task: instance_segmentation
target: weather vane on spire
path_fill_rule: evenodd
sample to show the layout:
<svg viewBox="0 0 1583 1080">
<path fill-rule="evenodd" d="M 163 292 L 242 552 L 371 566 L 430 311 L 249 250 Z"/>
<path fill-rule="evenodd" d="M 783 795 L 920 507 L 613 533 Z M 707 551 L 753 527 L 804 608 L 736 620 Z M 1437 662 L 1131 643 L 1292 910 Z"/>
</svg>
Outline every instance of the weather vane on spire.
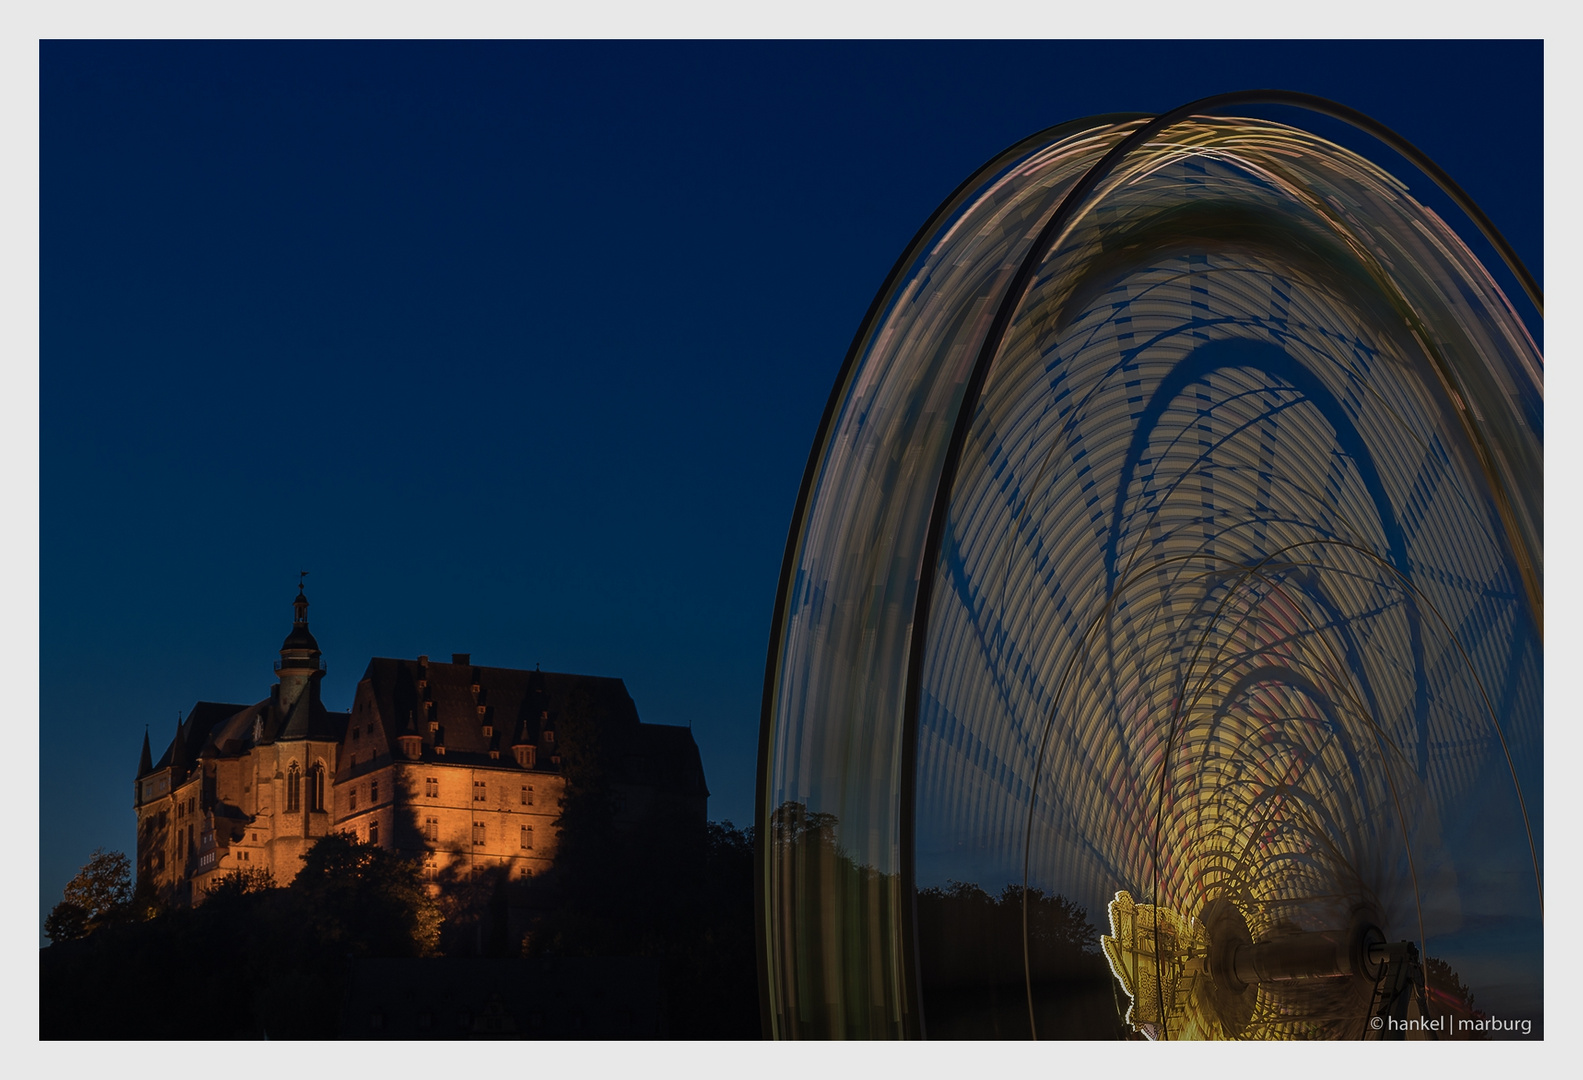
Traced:
<svg viewBox="0 0 1583 1080">
<path fill-rule="evenodd" d="M 305 590 L 305 579 L 309 572 L 305 570 L 299 572 L 299 590 L 300 592 Z"/>
</svg>

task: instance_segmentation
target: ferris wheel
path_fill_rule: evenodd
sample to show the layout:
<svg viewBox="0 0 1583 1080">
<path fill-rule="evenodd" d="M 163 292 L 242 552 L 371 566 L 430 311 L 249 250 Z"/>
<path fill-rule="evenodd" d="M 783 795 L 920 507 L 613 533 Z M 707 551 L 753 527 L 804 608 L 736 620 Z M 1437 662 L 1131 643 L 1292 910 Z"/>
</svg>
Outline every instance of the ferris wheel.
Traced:
<svg viewBox="0 0 1583 1080">
<path fill-rule="evenodd" d="M 1512 301 L 1459 234 L 1387 169 L 1316 133 L 1246 114 L 1271 103 L 1324 114 L 1380 139 L 1468 215 L 1542 317 L 1541 293 L 1490 222 L 1447 176 L 1393 132 L 1342 105 L 1294 93 L 1251 92 L 1206 99 L 1159 116 L 1111 115 L 1060 125 L 1017 143 L 961 184 L 903 252 L 857 333 L 820 425 L 793 518 L 772 627 L 760 745 L 758 897 L 768 1028 L 777 1037 L 1084 1036 L 1100 1030 L 1160 1039 L 1456 1037 L 1495 1011 L 1542 1019 L 1543 356 Z"/>
</svg>

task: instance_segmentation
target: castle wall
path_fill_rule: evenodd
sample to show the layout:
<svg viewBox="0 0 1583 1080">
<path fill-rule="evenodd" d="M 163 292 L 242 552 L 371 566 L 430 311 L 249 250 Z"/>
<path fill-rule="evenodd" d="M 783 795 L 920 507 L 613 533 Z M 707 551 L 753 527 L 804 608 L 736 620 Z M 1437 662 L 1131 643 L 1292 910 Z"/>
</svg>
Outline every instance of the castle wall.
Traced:
<svg viewBox="0 0 1583 1080">
<path fill-rule="evenodd" d="M 555 773 L 438 762 L 396 760 L 358 770 L 336 786 L 336 827 L 368 842 L 376 835 L 380 847 L 423 858 L 430 877 L 470 876 L 474 870 L 506 864 L 514 878 L 546 871 L 553 861 L 564 778 Z"/>
<path fill-rule="evenodd" d="M 167 902 L 184 906 L 202 901 L 206 887 L 232 871 L 266 870 L 281 887 L 295 879 L 312 844 L 335 831 L 421 861 L 436 888 L 503 865 L 515 879 L 544 872 L 554 862 L 565 783 L 555 742 L 556 701 L 599 702 L 617 745 L 629 748 L 642 732 L 648 748 L 620 760 L 640 762 L 630 782 L 617 784 L 617 819 L 624 826 L 704 816 L 706 792 L 690 735 L 691 759 L 676 756 L 676 730 L 644 727 L 620 680 L 473 666 L 463 653 L 449 664 L 374 658 L 356 692 L 350 713 L 327 714 L 318 700 L 319 651 L 306 622 L 307 599 L 299 592 L 292 635 L 286 640 L 273 697 L 250 707 L 201 701 L 184 721 L 159 768 L 150 768 L 147 746 L 136 782 L 137 871 Z"/>
</svg>

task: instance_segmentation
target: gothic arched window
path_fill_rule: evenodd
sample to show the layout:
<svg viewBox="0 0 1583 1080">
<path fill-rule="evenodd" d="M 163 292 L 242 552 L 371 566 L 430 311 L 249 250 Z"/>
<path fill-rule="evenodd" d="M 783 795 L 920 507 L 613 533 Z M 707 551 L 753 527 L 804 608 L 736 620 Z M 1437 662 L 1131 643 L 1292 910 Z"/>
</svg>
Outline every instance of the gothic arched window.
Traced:
<svg viewBox="0 0 1583 1080">
<path fill-rule="evenodd" d="M 323 811 L 325 807 L 325 780 L 326 770 L 322 761 L 316 761 L 309 772 L 309 808 L 314 811 Z"/>
<path fill-rule="evenodd" d="M 291 813 L 300 812 L 301 796 L 301 774 L 297 763 L 292 762 L 287 770 L 286 785 L 286 812 Z"/>
</svg>

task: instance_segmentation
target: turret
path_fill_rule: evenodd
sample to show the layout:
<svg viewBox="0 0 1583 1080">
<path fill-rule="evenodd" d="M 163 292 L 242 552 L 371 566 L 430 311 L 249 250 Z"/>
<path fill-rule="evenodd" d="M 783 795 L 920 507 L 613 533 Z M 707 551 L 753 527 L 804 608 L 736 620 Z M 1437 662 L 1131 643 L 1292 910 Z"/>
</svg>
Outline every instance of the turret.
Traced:
<svg viewBox="0 0 1583 1080">
<path fill-rule="evenodd" d="M 537 742 L 537 723 L 526 707 L 519 718 L 511 745 L 513 755 L 518 765 L 524 768 L 534 768 L 536 764 Z"/>
<path fill-rule="evenodd" d="M 134 806 L 141 806 L 145 800 L 145 790 L 144 779 L 153 771 L 150 740 L 146 727 L 139 762 L 134 783 Z"/>
<path fill-rule="evenodd" d="M 179 717 L 171 754 L 171 771 L 170 786 L 172 790 L 179 786 L 187 777 L 190 771 L 182 720 Z"/>
<path fill-rule="evenodd" d="M 280 648 L 281 660 L 274 666 L 279 678 L 276 697 L 281 712 L 289 716 L 295 711 L 306 718 L 319 697 L 319 683 L 324 673 L 319 646 L 309 629 L 307 615 L 308 601 L 300 583 L 299 592 L 293 603 L 295 615 L 292 630 Z"/>
<path fill-rule="evenodd" d="M 406 758 L 416 760 L 421 757 L 422 749 L 422 735 L 417 729 L 412 710 L 408 709 L 406 726 L 398 737 L 398 741 L 403 754 Z"/>
</svg>

